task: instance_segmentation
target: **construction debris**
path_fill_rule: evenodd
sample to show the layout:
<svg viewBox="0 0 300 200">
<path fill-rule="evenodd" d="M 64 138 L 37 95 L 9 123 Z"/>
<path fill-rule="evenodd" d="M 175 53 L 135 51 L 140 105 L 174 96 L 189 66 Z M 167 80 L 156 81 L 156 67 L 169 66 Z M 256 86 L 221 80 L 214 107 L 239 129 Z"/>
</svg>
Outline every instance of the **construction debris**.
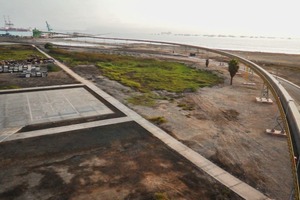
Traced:
<svg viewBox="0 0 300 200">
<path fill-rule="evenodd" d="M 270 129 L 266 129 L 266 133 L 276 136 L 285 137 L 287 136 L 285 131 L 283 130 Z"/>
<path fill-rule="evenodd" d="M 256 101 L 260 103 L 267 103 L 272 104 L 273 102 L 273 100 L 269 98 L 268 99 L 263 97 L 256 97 Z"/>
<path fill-rule="evenodd" d="M 47 64 L 51 64 L 55 62 L 53 61 L 55 60 L 46 58 L 47 59 L 41 58 L 35 55 L 31 55 L 29 59 L 25 60 L 4 60 L 0 61 L 0 73 L 19 73 L 18 76 L 21 77 L 46 77 L 48 73 Z"/>
</svg>

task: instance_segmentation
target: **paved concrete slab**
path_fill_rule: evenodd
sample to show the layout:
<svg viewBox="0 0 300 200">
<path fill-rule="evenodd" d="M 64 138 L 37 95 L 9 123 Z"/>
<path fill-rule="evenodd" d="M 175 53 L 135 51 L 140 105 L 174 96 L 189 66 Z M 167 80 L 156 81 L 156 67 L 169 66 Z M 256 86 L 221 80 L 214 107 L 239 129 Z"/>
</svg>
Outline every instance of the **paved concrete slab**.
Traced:
<svg viewBox="0 0 300 200">
<path fill-rule="evenodd" d="M 74 88 L 50 90 L 36 91 L 16 93 L 2 94 L 0 96 L 0 130 L 4 128 L 23 126 L 30 124 L 57 121 L 82 117 L 89 117 L 114 113 L 112 111 L 84 88 L 79 86 L 78 88 Z"/>
</svg>

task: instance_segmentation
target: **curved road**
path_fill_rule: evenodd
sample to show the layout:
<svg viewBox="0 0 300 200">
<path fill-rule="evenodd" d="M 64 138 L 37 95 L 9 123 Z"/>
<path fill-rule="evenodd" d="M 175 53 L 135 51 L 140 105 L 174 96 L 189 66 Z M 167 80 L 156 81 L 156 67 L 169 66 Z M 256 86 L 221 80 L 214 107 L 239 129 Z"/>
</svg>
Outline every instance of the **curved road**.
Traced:
<svg viewBox="0 0 300 200">
<path fill-rule="evenodd" d="M 278 79 L 278 80 L 283 86 L 294 100 L 295 103 L 300 113 L 300 86 L 297 85 L 287 80 L 280 77 L 279 77 L 273 76 Z"/>
</svg>

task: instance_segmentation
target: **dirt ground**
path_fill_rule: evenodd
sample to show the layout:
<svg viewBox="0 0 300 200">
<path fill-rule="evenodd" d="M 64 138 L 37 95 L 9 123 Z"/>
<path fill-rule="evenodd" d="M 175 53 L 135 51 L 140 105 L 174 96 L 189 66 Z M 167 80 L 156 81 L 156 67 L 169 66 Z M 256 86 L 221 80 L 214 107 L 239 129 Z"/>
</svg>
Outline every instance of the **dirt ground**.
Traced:
<svg viewBox="0 0 300 200">
<path fill-rule="evenodd" d="M 287 199 L 293 186 L 291 167 L 289 152 L 286 138 L 276 137 L 266 134 L 265 129 L 275 127 L 278 114 L 278 110 L 276 104 L 269 105 L 257 103 L 254 98 L 261 95 L 262 84 L 262 80 L 255 76 L 242 74 L 235 77 L 233 86 L 229 86 L 229 74 L 227 71 L 226 63 L 222 63 L 215 55 L 209 55 L 212 59 L 208 68 L 226 79 L 223 84 L 210 88 L 204 88 L 200 89 L 195 93 L 189 93 L 181 94 L 182 98 L 177 98 L 172 102 L 164 100 L 158 101 L 155 107 L 148 107 L 132 105 L 128 104 L 126 100 L 129 96 L 136 94 L 136 92 L 114 81 L 109 80 L 101 75 L 97 69 L 93 66 L 78 66 L 74 68 L 77 73 L 85 77 L 93 80 L 98 86 L 135 110 L 146 118 L 149 118 L 161 116 L 165 118 L 167 122 L 160 125 L 160 127 L 198 152 L 230 172 L 274 199 Z M 204 63 L 207 53 L 203 52 L 195 58 L 189 58 L 176 55 L 174 59 L 183 61 L 192 60 L 193 64 L 189 63 L 192 67 L 201 68 L 206 68 Z M 170 59 L 170 55 L 163 54 L 155 55 L 156 49 L 150 49 L 145 53 L 144 48 L 140 54 L 137 47 L 135 47 L 125 54 L 140 56 Z M 244 85 L 245 82 L 255 82 L 255 86 Z M 160 92 L 160 95 L 173 96 L 166 92 Z M 192 109 L 185 109 L 180 106 L 185 104 Z M 180 53 L 184 54 L 184 50 Z"/>
<path fill-rule="evenodd" d="M 62 71 L 56 72 L 49 72 L 47 77 L 38 77 L 24 78 L 18 77 L 17 73 L 0 73 L 0 88 L 3 87 L 12 86 L 22 88 L 32 87 L 49 86 L 58 85 L 71 84 L 78 83 L 71 77 L 68 74 L 61 70 Z"/>
<path fill-rule="evenodd" d="M 224 83 L 210 88 L 203 88 L 194 93 L 172 94 L 163 91 L 159 94 L 177 98 L 173 101 L 161 100 L 153 107 L 136 106 L 127 103 L 127 99 L 131 96 L 137 94 L 137 92 L 116 82 L 103 77 L 99 71 L 93 66 L 78 66 L 72 69 L 82 76 L 93 81 L 99 87 L 147 118 L 163 116 L 167 122 L 159 125 L 166 131 L 204 156 L 274 199 L 288 199 L 293 186 L 290 160 L 287 142 L 286 138 L 276 137 L 268 135 L 263 131 L 268 128 L 274 128 L 278 111 L 276 104 L 268 105 L 255 102 L 255 97 L 260 95 L 262 82 L 257 76 L 236 75 L 233 82 L 233 86 L 229 86 L 229 74 L 226 67 L 226 63 L 222 62 L 225 58 L 205 52 L 197 52 L 197 57 L 187 57 L 189 50 L 172 47 L 165 47 L 142 45 L 134 45 L 130 44 L 125 47 L 116 46 L 112 47 L 104 46 L 100 49 L 80 49 L 96 52 L 105 52 L 156 58 L 177 60 L 187 62 L 189 66 L 197 68 L 205 68 L 205 58 L 210 57 L 210 65 L 208 69 L 224 77 Z M 265 64 L 272 63 L 276 66 L 283 66 L 277 63 L 287 60 L 292 63 L 297 62 L 298 56 L 287 57 L 283 54 L 280 58 L 269 53 Z M 259 64 L 263 64 L 264 57 L 257 53 L 246 53 L 253 59 L 260 58 Z M 290 67 L 282 71 L 283 77 L 288 76 Z M 255 82 L 255 86 L 243 85 L 244 82 Z M 107 151 L 106 155 L 112 154 L 117 155 L 115 151 Z M 300 80 L 297 73 L 293 75 L 295 80 Z M 106 193 L 102 190 L 102 194 L 114 194 L 111 190 Z M 53 165 L 61 165 L 54 161 L 48 168 Z M 199 199 L 197 195 L 187 199 Z M 90 190 L 98 192 L 92 185 Z M 57 79 L 56 84 L 60 84 L 61 79 Z M 188 105 L 189 109 L 178 105 Z M 41 165 L 41 171 L 46 167 Z M 176 182 L 172 187 L 177 188 Z M 21 162 L 28 162 L 24 158 Z M 127 191 L 126 195 L 133 193 Z"/>
<path fill-rule="evenodd" d="M 16 142 L 8 142 L 0 145 L 0 200 L 21 199 L 58 200 L 71 199 L 81 200 L 85 199 L 122 200 L 130 200 L 205 199 L 241 199 L 232 192 L 198 169 L 186 160 L 168 148 L 161 142 L 134 122 L 129 122 L 110 126 L 106 126 L 35 138 L 27 139 Z"/>
</svg>

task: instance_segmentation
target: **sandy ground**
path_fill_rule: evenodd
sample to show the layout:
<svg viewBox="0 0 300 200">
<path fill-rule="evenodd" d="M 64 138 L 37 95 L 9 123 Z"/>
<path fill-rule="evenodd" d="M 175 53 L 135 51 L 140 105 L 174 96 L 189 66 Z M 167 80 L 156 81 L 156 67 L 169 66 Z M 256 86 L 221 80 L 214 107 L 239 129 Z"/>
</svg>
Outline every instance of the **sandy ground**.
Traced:
<svg viewBox="0 0 300 200">
<path fill-rule="evenodd" d="M 173 102 L 163 100 L 157 102 L 156 106 L 150 107 L 128 105 L 146 118 L 162 116 L 168 121 L 160 125 L 163 129 L 195 150 L 254 187 L 260 190 L 272 198 L 277 199 L 287 199 L 293 186 L 290 160 L 288 147 L 286 138 L 275 137 L 266 134 L 265 129 L 270 128 L 274 128 L 276 124 L 275 120 L 278 115 L 278 110 L 276 104 L 269 105 L 257 103 L 255 97 L 260 96 L 262 85 L 262 80 L 254 76 L 248 76 L 244 74 L 236 75 L 233 86 L 229 86 L 229 75 L 225 63 L 220 63 L 224 58 L 219 59 L 218 56 L 210 54 L 211 59 L 209 70 L 213 70 L 225 79 L 224 84 L 219 85 L 211 88 L 204 88 L 200 89 L 195 93 L 187 93 L 183 94 Z M 130 95 L 136 94 L 136 92 L 102 76 L 94 66 L 77 66 L 74 70 L 79 74 L 94 81 L 98 86 L 124 103 L 128 104 L 126 100 Z M 125 54 L 140 56 L 151 57 L 157 57 L 157 49 L 148 48 L 146 53 L 144 48 L 140 54 L 137 47 L 134 47 Z M 199 52 L 197 58 L 192 58 L 193 64 L 189 63 L 192 67 L 205 68 L 204 60 L 208 54 L 204 52 Z M 164 51 L 168 51 L 171 49 L 161 50 L 163 52 L 158 56 L 164 59 L 171 59 L 170 55 L 164 55 Z M 189 110 L 185 110 L 177 105 L 184 104 L 190 105 L 193 109 Z M 181 60 L 186 60 L 190 58 L 176 55 L 174 59 Z M 256 86 L 247 86 L 242 84 L 245 82 L 255 82 Z M 163 93 L 168 96 L 174 94 Z M 185 54 L 184 50 L 180 53 Z"/>
</svg>

